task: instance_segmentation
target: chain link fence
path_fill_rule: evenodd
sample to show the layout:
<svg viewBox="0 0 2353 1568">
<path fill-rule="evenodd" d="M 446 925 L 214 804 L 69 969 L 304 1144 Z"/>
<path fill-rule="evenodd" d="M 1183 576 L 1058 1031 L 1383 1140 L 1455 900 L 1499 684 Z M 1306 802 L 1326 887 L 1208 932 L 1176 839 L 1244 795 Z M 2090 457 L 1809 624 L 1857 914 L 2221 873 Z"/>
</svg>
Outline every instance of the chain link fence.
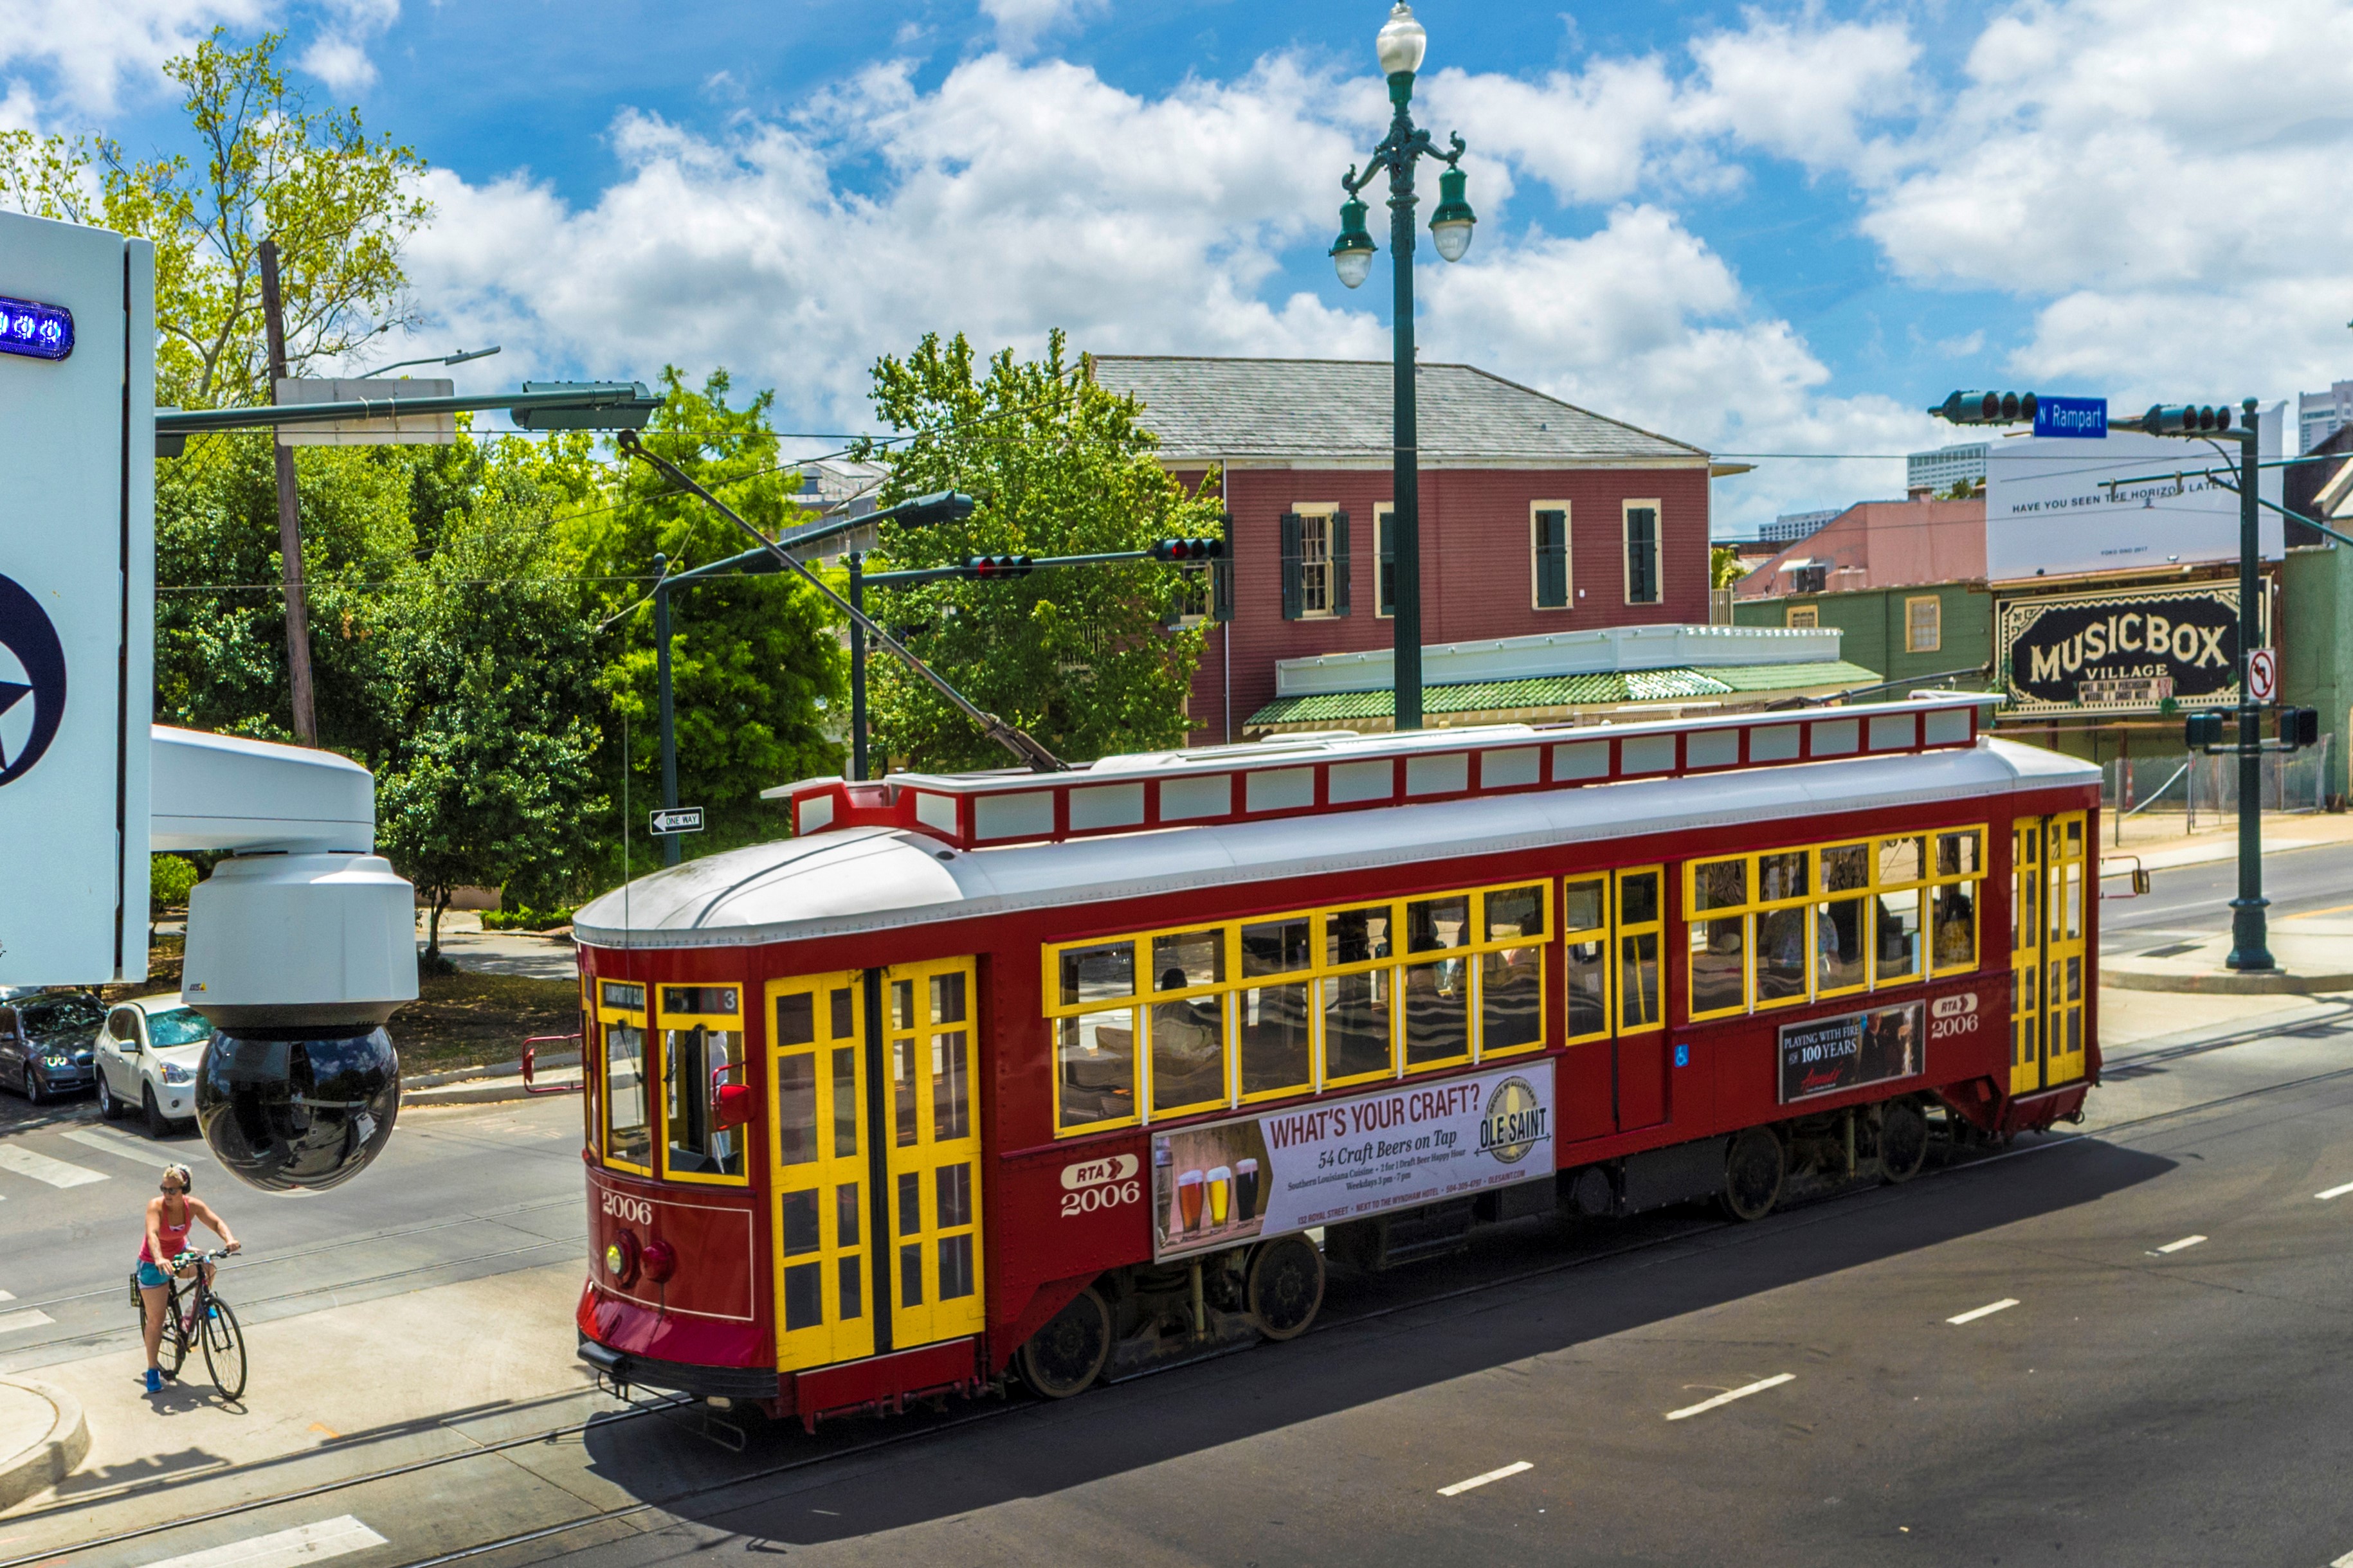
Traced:
<svg viewBox="0 0 2353 1568">
<path fill-rule="evenodd" d="M 2166 814 L 2182 816 L 2184 832 L 2196 832 L 2200 825 L 2216 826 L 2238 809 L 2239 758 L 2184 754 L 2175 757 L 2130 757 L 2112 760 L 2103 765 L 2103 809 L 2139 816 Z M 2297 752 L 2263 754 L 2260 759 L 2260 798 L 2262 809 L 2270 812 L 2318 812 L 2326 807 L 2327 763 L 2335 735 L 2325 735 L 2318 745 Z"/>
</svg>

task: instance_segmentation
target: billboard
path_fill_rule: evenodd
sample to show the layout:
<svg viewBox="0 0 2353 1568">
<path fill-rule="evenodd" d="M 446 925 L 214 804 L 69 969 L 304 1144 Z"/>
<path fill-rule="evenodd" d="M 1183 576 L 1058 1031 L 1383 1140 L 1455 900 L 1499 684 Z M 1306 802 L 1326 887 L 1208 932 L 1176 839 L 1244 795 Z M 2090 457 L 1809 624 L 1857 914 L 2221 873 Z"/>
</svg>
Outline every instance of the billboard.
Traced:
<svg viewBox="0 0 2353 1568">
<path fill-rule="evenodd" d="M 1269 1237 L 1554 1175 L 1554 1072 L 1551 1059 L 1541 1058 L 1466 1078 L 1392 1089 L 1353 1100 L 1154 1133 L 1152 1140 L 1155 1258 L 1226 1248 L 1245 1238 Z"/>
<path fill-rule="evenodd" d="M 1986 489 L 1988 577 L 1995 582 L 2060 574 L 2125 570 L 2236 559 L 2240 550 L 2238 496 L 2202 475 L 2218 467 L 2236 469 L 2238 445 L 2113 431 L 2096 438 L 2018 437 L 1990 442 Z M 2281 457 L 2284 405 L 2262 412 L 2258 445 L 2262 460 L 2274 462 Z M 2267 510 L 2259 523 L 2263 556 L 2279 560 L 2283 547 L 2283 520 Z M 2281 470 L 2273 467 L 2259 478 L 2259 494 L 2274 504 L 2281 502 Z"/>
<path fill-rule="evenodd" d="M 1778 1032 L 1780 1103 L 1787 1104 L 1915 1075 L 1925 1070 L 1923 1004 L 1915 1001 L 1894 1006 L 1782 1026 Z"/>
<path fill-rule="evenodd" d="M 143 980 L 149 873 L 153 605 L 153 248 L 142 239 L 13 214 L 0 214 L 0 425 L 12 456 L 6 489 L 0 493 L 0 986 Z"/>
<path fill-rule="evenodd" d="M 2168 701 L 2192 707 L 2236 702 L 2239 679 L 2239 590 L 2234 580 L 2202 584 L 2000 598 L 1995 611 L 1996 660 L 2016 716 L 2061 712 L 2145 713 L 2161 711 Z"/>
</svg>

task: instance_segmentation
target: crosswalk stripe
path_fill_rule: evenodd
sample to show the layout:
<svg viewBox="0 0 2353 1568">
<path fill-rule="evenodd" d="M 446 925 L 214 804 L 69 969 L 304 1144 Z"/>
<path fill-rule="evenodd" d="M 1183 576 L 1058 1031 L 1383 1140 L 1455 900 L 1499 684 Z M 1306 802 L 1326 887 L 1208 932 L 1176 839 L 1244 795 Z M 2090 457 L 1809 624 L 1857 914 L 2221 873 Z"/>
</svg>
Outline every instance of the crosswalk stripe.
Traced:
<svg viewBox="0 0 2353 1568">
<path fill-rule="evenodd" d="M 385 1539 L 352 1515 L 344 1516 L 146 1564 L 144 1568 L 290 1568 L 385 1544 Z"/>
<path fill-rule="evenodd" d="M 54 1320 L 39 1309 L 27 1309 L 0 1316 L 0 1334 L 52 1324 Z"/>
<path fill-rule="evenodd" d="M 94 1150 L 134 1160 L 156 1167 L 176 1163 L 193 1163 L 194 1152 L 175 1145 L 168 1146 L 148 1142 L 127 1135 L 100 1129 L 78 1128 L 62 1131 L 60 1137 Z"/>
<path fill-rule="evenodd" d="M 68 1188 L 109 1180 L 107 1173 L 61 1161 L 14 1145 L 0 1145 L 0 1169 L 5 1169 L 58 1188 Z"/>
</svg>

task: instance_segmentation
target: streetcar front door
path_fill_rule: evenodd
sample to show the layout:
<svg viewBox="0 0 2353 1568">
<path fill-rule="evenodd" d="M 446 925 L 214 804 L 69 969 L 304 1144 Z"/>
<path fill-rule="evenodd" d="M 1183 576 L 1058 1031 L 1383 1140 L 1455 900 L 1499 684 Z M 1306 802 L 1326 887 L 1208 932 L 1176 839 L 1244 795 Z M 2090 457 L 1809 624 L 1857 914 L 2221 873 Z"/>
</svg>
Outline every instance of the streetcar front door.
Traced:
<svg viewBox="0 0 2353 1568">
<path fill-rule="evenodd" d="M 2085 984 L 2084 900 L 2088 895 L 2085 814 L 2073 813 L 2046 817 L 2021 817 L 2013 826 L 2011 1093 L 2027 1094 L 2082 1079 L 2084 1069 L 2084 1009 Z"/>
<path fill-rule="evenodd" d="M 980 1332 L 985 1327 L 981 1215 L 981 1170 L 976 1079 L 978 1005 L 973 959 L 961 958 L 892 967 L 881 977 L 889 1215 L 887 1263 L 892 1347 L 898 1350 Z"/>
<path fill-rule="evenodd" d="M 1663 868 L 1651 867 L 1614 872 L 1613 931 L 1617 963 L 1614 979 L 1617 1124 L 1620 1131 L 1657 1125 L 1668 1120 L 1669 1051 L 1662 1003 L 1664 936 Z"/>
<path fill-rule="evenodd" d="M 871 1355 L 875 1350 L 873 1295 L 868 1234 L 871 1217 L 860 976 L 854 972 L 776 982 L 766 988 L 770 1018 L 769 1084 L 774 1110 L 774 1280 L 780 1370 L 806 1369 Z"/>
</svg>

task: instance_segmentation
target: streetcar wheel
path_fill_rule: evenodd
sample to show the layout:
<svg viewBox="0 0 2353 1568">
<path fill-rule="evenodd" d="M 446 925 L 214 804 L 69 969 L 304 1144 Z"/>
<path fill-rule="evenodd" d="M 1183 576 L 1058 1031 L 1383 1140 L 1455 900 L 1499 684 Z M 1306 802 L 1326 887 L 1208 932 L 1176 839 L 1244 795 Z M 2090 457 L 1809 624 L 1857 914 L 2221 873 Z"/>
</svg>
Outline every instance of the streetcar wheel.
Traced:
<svg viewBox="0 0 2353 1568">
<path fill-rule="evenodd" d="M 1246 1305 L 1261 1333 L 1272 1342 L 1289 1341 L 1305 1331 L 1319 1312 L 1325 1282 L 1324 1260 L 1316 1247 L 1303 1237 L 1293 1235 L 1267 1243 L 1256 1249 L 1247 1275 Z"/>
<path fill-rule="evenodd" d="M 1883 1106 L 1879 1138 L 1880 1158 L 1884 1179 L 1893 1185 L 1910 1181 L 1923 1168 L 1926 1157 L 1929 1133 L 1926 1121 L 1915 1105 L 1908 1101 L 1897 1101 Z"/>
<path fill-rule="evenodd" d="M 1759 1220 L 1770 1213 L 1781 1194 L 1786 1171 L 1786 1155 L 1779 1140 L 1769 1129 L 1752 1127 L 1736 1135 L 1727 1152 L 1725 1181 L 1721 1205 L 1731 1216 L 1745 1223 Z"/>
<path fill-rule="evenodd" d="M 248 1366 L 244 1340 L 233 1311 L 227 1304 L 216 1299 L 209 1303 L 208 1316 L 198 1325 L 206 1363 L 215 1385 L 225 1401 L 238 1401 L 246 1386 Z"/>
<path fill-rule="evenodd" d="M 1082 1292 L 1016 1352 L 1022 1378 L 1041 1395 L 1052 1399 L 1068 1398 L 1084 1391 L 1098 1378 L 1106 1364 L 1111 1349 L 1112 1329 L 1110 1310 L 1099 1293 L 1091 1287 Z"/>
</svg>

